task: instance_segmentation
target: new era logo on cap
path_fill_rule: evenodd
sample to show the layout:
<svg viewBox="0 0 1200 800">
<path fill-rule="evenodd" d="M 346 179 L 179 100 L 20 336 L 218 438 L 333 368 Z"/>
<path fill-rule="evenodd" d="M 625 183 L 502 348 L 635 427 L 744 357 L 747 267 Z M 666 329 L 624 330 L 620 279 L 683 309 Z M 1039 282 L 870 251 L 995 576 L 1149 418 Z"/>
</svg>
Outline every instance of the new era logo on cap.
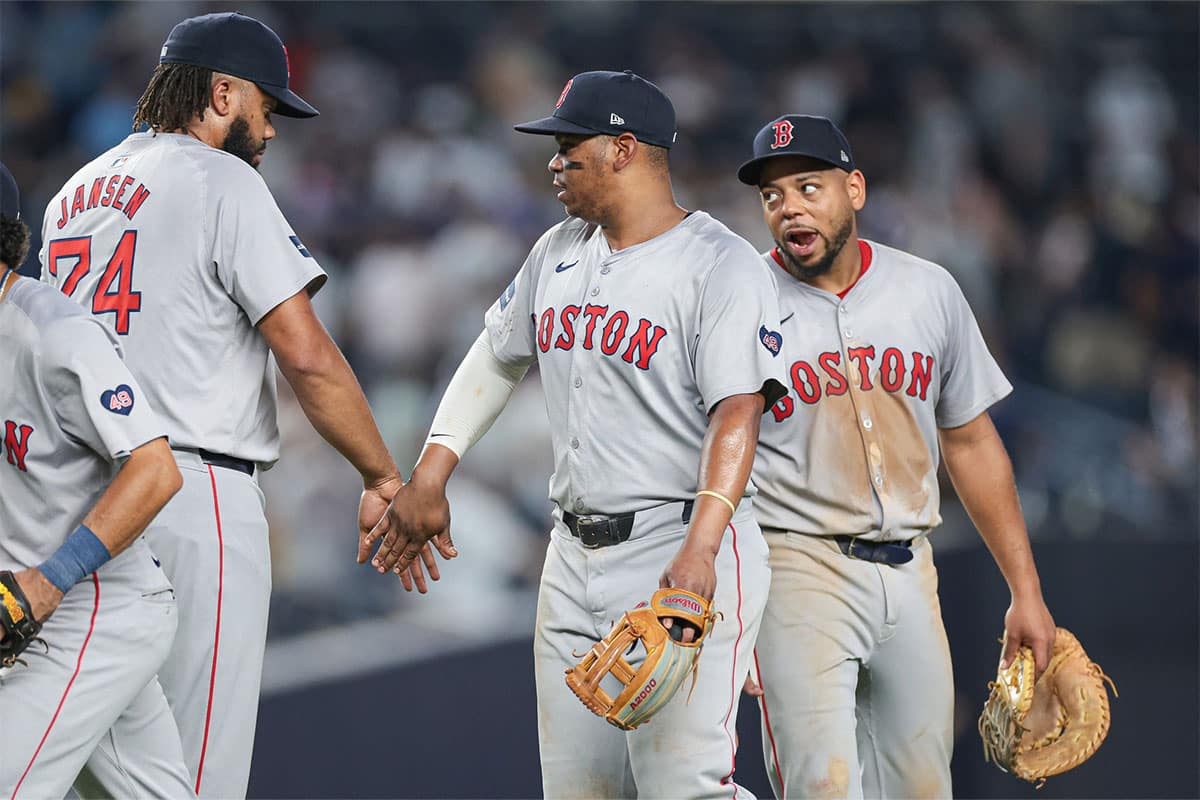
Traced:
<svg viewBox="0 0 1200 800">
<path fill-rule="evenodd" d="M 520 132 L 548 135 L 561 134 L 589 135 L 598 133 L 616 136 L 628 132 L 647 144 L 668 148 L 675 142 L 675 110 L 666 95 L 654 84 L 628 70 L 623 72 L 609 71 L 590 71 L 575 76 L 563 87 L 552 116 L 514 126 Z"/>
</svg>

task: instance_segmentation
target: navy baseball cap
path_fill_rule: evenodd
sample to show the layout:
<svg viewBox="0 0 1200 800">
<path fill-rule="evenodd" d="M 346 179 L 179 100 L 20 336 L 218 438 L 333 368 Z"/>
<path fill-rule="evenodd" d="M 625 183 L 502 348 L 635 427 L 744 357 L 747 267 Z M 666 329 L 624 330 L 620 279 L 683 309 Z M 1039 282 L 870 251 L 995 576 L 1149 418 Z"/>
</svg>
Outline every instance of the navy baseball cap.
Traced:
<svg viewBox="0 0 1200 800">
<path fill-rule="evenodd" d="M 513 126 L 517 131 L 535 134 L 605 134 L 615 136 L 625 132 L 633 133 L 639 141 L 669 149 L 674 144 L 676 117 L 672 103 L 657 86 L 629 70 L 623 72 L 607 71 L 592 71 L 579 74 L 569 80 L 561 93 L 552 116 Z"/>
<path fill-rule="evenodd" d="M 290 68 L 286 49 L 278 35 L 262 22 L 237 12 L 225 12 L 193 17 L 178 23 L 169 34 L 160 54 L 159 64 L 177 63 L 203 67 L 251 81 L 278 102 L 275 113 L 293 118 L 307 118 L 316 116 L 320 113 L 289 88 Z"/>
<path fill-rule="evenodd" d="M 12 174 L 4 164 L 0 162 L 0 216 L 16 220 L 20 218 L 20 202 L 18 186 Z"/>
<path fill-rule="evenodd" d="M 781 156 L 803 156 L 826 162 L 831 166 L 850 172 L 856 168 L 850 146 L 844 135 L 832 121 L 824 117 L 792 114 L 782 116 L 763 127 L 755 137 L 753 147 L 753 158 L 740 166 L 737 176 L 740 181 L 751 186 L 758 186 L 761 171 L 768 160 Z"/>
</svg>

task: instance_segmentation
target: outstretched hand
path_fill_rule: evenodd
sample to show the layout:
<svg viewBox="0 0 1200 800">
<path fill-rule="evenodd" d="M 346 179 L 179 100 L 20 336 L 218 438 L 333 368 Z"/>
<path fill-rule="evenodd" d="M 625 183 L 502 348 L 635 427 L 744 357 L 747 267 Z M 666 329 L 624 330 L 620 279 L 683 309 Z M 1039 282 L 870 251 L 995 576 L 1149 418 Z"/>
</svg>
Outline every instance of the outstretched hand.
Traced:
<svg viewBox="0 0 1200 800">
<path fill-rule="evenodd" d="M 378 548 L 371 562 L 381 574 L 391 570 L 400 576 L 406 589 L 411 589 L 409 578 L 417 584 L 419 591 L 424 582 L 421 576 L 421 562 L 430 570 L 432 578 L 437 569 L 430 544 L 447 560 L 458 555 L 450 536 L 450 512 L 443 485 L 432 482 L 422 482 L 415 474 L 413 480 L 397 489 L 386 509 L 375 525 L 360 538 L 358 560 L 361 564 L 368 559 L 372 547 L 378 542 Z"/>
<path fill-rule="evenodd" d="M 365 488 L 360 499 L 358 524 L 359 538 L 357 562 L 363 563 L 369 558 L 371 545 L 378 538 L 370 535 L 385 518 L 390 503 L 403 485 L 401 478 L 397 475 Z M 411 592 L 414 587 L 422 594 L 428 591 L 426 572 L 429 579 L 435 581 L 440 580 L 440 573 L 429 542 L 420 547 L 420 561 L 415 560 L 405 569 L 396 571 L 405 590 Z M 450 558 L 457 553 L 449 541 L 448 530 L 438 549 L 445 558 Z"/>
</svg>

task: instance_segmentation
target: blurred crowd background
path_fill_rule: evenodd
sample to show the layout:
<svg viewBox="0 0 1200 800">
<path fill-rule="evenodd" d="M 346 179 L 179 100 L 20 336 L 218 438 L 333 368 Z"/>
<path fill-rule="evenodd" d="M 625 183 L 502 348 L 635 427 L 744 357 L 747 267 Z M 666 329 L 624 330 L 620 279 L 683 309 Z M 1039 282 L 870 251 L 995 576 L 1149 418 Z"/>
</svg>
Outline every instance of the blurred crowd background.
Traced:
<svg viewBox="0 0 1200 800">
<path fill-rule="evenodd" d="M 1197 3 L 869 3 L 394 3 L 0 2 L 0 155 L 22 185 L 25 215 L 37 228 L 46 201 L 80 165 L 123 138 L 167 31 L 187 15 L 238 9 L 271 24 L 289 47 L 293 86 L 323 112 L 313 120 L 279 119 L 261 171 L 295 229 L 332 278 L 315 300 L 319 313 L 354 365 L 395 457 L 406 472 L 415 459 L 443 387 L 538 234 L 562 217 L 545 168 L 554 143 L 511 131 L 512 123 L 547 115 L 567 78 L 588 69 L 632 69 L 660 84 L 677 106 L 680 134 L 670 160 L 681 204 L 708 211 L 764 249 L 770 245 L 755 193 L 733 177 L 759 127 L 783 113 L 825 114 L 842 124 L 869 183 L 861 233 L 943 264 L 960 282 L 1016 392 L 992 411 L 1009 448 L 1052 610 L 1076 631 L 1125 689 L 1111 743 L 1081 796 L 1195 796 L 1195 736 L 1198 399 L 1200 173 Z M 377 703 L 373 688 L 359 707 L 345 699 L 368 684 L 347 679 L 304 697 L 286 691 L 343 670 L 386 670 L 407 662 L 426 681 L 434 653 L 476 647 L 516 675 L 512 697 L 479 699 L 527 710 L 515 736 L 492 714 L 477 715 L 488 744 L 464 750 L 482 771 L 473 788 L 450 788 L 470 773 L 455 763 L 433 770 L 459 748 L 420 750 L 430 783 L 407 783 L 417 794 L 537 792 L 527 646 L 495 639 L 529 636 L 548 525 L 550 453 L 544 404 L 535 372 L 525 379 L 493 430 L 468 456 L 451 484 L 454 537 L 461 553 L 426 597 L 405 594 L 397 581 L 353 563 L 358 476 L 315 435 L 281 381 L 283 459 L 262 478 L 272 530 L 274 592 L 265 687 L 276 706 L 264 708 L 254 791 L 309 795 L 326 772 L 331 794 L 395 795 L 396 784 L 352 785 L 374 770 L 323 770 L 331 737 L 305 762 L 308 719 L 285 714 L 314 707 L 356 729 Z M 1006 597 L 973 529 L 945 482 L 942 529 L 933 537 L 944 567 L 942 593 L 960 686 L 960 726 L 968 736 Z M 1018 784 L 1004 776 L 973 777 L 977 757 L 955 756 L 957 787 L 1012 797 Z M 348 741 L 338 762 L 391 757 L 378 735 Z M 1138 721 L 1158 729 L 1182 708 L 1169 748 L 1138 734 Z M 453 718 L 432 696 L 412 725 L 447 726 Z M 478 688 L 473 653 L 458 691 Z M 518 769 L 505 748 L 520 746 L 528 757 Z M 1135 654 L 1139 643 L 1155 651 L 1160 667 Z M 37 246 L 22 272 L 37 275 Z"/>
<path fill-rule="evenodd" d="M 860 219 L 862 234 L 943 264 L 961 283 L 1016 391 L 994 411 L 1015 463 L 1021 495 L 1035 541 L 1197 539 L 1197 371 L 1200 219 L 1196 3 L 815 4 L 553 3 L 244 3 L 235 7 L 272 25 L 289 47 L 293 87 L 323 112 L 316 120 L 279 119 L 261 171 L 298 234 L 332 277 L 317 299 L 318 311 L 354 365 L 401 469 L 412 467 L 443 386 L 482 325 L 482 313 L 507 284 L 538 234 L 562 217 L 545 170 L 553 142 L 512 132 L 511 124 L 548 114 L 565 80 L 583 69 L 632 69 L 660 84 L 677 106 L 680 136 L 670 158 L 681 204 L 707 210 L 764 249 L 770 244 L 754 192 L 733 177 L 760 125 L 786 112 L 828 115 L 843 125 L 867 179 L 870 199 Z M 395 582 L 353 563 L 357 475 L 313 433 L 283 384 L 283 459 L 264 476 L 274 547 L 273 640 L 355 619 L 420 612 L 470 631 L 529 618 L 548 527 L 547 479 L 551 465 L 544 407 L 535 373 L 522 384 L 494 431 L 469 455 L 452 484 L 453 532 L 462 554 L 427 598 L 408 597 Z M 171 26 L 187 16 L 236 6 L 189 2 L 113 3 L 5 2 L 0 10 L 0 154 L 23 186 L 26 217 L 37 224 L 47 200 L 75 169 L 128 134 L 133 109 Z M 979 547 L 977 538 L 946 487 L 944 547 Z M 37 272 L 36 247 L 23 272 Z"/>
</svg>

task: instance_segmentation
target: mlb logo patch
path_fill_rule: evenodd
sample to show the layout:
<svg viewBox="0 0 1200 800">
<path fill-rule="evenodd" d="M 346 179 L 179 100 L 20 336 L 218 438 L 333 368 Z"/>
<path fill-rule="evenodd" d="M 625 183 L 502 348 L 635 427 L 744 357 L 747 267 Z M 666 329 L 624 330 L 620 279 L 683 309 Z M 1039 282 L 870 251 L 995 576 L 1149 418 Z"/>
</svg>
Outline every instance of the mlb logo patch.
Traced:
<svg viewBox="0 0 1200 800">
<path fill-rule="evenodd" d="M 290 235 L 289 239 L 303 257 L 308 258 L 312 258 L 311 254 L 296 235 Z"/>
<path fill-rule="evenodd" d="M 760 340 L 765 348 L 771 353 L 773 357 L 777 357 L 780 353 L 782 345 L 782 335 L 778 332 L 768 330 L 765 325 L 760 327 L 759 336 Z"/>
<path fill-rule="evenodd" d="M 514 279 L 508 286 L 499 298 L 499 308 L 503 311 L 511 301 L 515 294 L 516 280 Z"/>
<path fill-rule="evenodd" d="M 128 161 L 129 157 L 127 156 L 119 156 L 110 164 L 109 169 L 114 168 L 122 165 Z"/>
</svg>

